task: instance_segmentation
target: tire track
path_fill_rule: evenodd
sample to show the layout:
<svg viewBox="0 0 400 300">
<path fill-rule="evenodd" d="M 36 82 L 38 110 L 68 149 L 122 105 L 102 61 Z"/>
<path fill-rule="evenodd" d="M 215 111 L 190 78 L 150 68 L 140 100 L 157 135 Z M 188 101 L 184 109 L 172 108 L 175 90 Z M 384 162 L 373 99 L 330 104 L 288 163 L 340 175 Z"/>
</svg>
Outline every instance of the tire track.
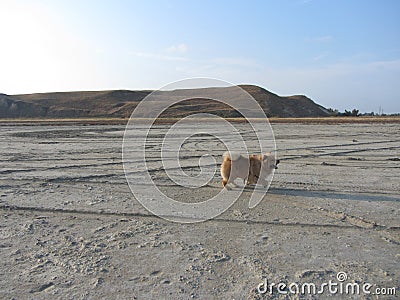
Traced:
<svg viewBox="0 0 400 300">
<path fill-rule="evenodd" d="M 159 217 L 151 214 L 136 212 L 133 213 L 129 212 L 115 212 L 95 211 L 83 210 L 67 209 L 49 208 L 25 206 L 0 205 L 0 210 L 7 212 L 19 212 L 42 213 L 67 214 L 80 215 L 108 216 L 125 217 L 134 217 L 154 219 L 160 219 L 160 217 L 175 217 L 173 216 L 164 215 Z M 338 228 L 342 229 L 347 228 L 356 228 L 362 230 L 388 230 L 395 231 L 400 230 L 400 227 L 387 227 L 383 225 L 367 226 L 359 226 L 350 222 L 345 222 L 347 223 L 342 225 L 332 224 L 319 224 L 295 222 L 291 223 L 287 223 L 271 221 L 237 219 L 219 218 L 218 217 L 208 221 L 210 222 L 231 223 L 242 223 L 248 225 L 258 224 L 261 225 L 269 225 L 273 226 L 290 227 L 333 228 Z M 191 220 L 196 220 L 196 218 L 192 218 Z"/>
<path fill-rule="evenodd" d="M 400 145 L 398 146 L 394 146 L 379 148 L 373 148 L 361 149 L 349 150 L 334 152 L 325 153 L 317 154 L 311 154 L 297 155 L 288 157 L 284 157 L 280 158 L 281 161 L 286 160 L 302 159 L 307 158 L 312 158 L 330 156 L 342 156 L 348 154 L 359 153 L 361 152 L 374 151 L 393 150 L 400 149 Z"/>
</svg>

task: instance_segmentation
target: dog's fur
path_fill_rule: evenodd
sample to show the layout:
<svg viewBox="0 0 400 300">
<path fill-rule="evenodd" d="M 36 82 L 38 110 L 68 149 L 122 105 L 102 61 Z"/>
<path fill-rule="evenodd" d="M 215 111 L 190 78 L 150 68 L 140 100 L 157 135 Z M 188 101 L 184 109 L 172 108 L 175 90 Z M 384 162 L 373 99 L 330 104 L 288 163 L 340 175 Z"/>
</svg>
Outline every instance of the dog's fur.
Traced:
<svg viewBox="0 0 400 300">
<path fill-rule="evenodd" d="M 270 153 L 263 154 L 257 155 L 250 155 L 249 157 L 245 157 L 239 154 L 229 154 L 229 152 L 225 152 L 223 158 L 223 162 L 221 165 L 221 169 L 222 183 L 223 187 L 228 189 L 227 184 L 231 183 L 234 184 L 234 179 L 240 178 L 247 182 L 247 184 L 253 184 L 251 183 L 266 185 L 267 183 L 266 178 L 272 173 L 273 169 L 277 169 L 277 165 L 279 164 L 279 160 L 276 160 L 274 155 Z"/>
</svg>

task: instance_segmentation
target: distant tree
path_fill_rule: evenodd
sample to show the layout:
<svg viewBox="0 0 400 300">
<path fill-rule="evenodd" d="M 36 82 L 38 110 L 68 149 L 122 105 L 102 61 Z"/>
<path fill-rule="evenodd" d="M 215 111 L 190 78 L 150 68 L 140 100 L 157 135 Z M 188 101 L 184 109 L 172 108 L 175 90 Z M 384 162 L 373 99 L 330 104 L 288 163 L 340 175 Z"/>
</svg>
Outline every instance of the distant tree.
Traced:
<svg viewBox="0 0 400 300">
<path fill-rule="evenodd" d="M 345 110 L 343 114 L 345 116 L 352 116 L 352 112 L 347 110 Z"/>
<path fill-rule="evenodd" d="M 351 113 L 351 115 L 356 117 L 359 116 L 359 110 L 355 109 L 353 109 Z"/>
<path fill-rule="evenodd" d="M 375 116 L 375 113 L 373 112 L 368 112 L 370 113 L 366 112 L 364 113 L 360 113 L 359 116 Z"/>
<path fill-rule="evenodd" d="M 351 110 L 346 110 L 342 113 L 340 112 L 339 111 L 338 116 L 356 116 L 354 117 L 360 116 L 359 110 L 357 109 L 352 109 L 354 110 L 349 111 Z"/>
<path fill-rule="evenodd" d="M 361 114 L 359 110 L 358 109 L 354 109 L 350 110 L 345 109 L 344 112 L 341 112 L 336 109 L 329 108 L 328 111 L 331 116 L 350 116 L 357 117 L 363 115 L 372 115 L 373 117 L 374 113 L 373 112 L 369 114 L 370 113 L 367 113 Z"/>
<path fill-rule="evenodd" d="M 338 109 L 329 108 L 327 109 L 329 114 L 332 116 L 337 116 L 341 113 L 338 111 Z"/>
</svg>

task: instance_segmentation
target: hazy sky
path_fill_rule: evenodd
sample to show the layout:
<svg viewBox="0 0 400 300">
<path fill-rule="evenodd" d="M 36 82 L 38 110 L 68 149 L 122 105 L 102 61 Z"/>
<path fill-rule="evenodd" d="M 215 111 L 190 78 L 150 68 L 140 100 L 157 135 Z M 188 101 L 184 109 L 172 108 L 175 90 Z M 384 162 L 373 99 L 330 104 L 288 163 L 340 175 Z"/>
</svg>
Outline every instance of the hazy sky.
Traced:
<svg viewBox="0 0 400 300">
<path fill-rule="evenodd" d="M 400 0 L 299 0 L 229 1 L 73 1 L 39 1 L 0 0 L 0 93 L 12 94 L 57 91 L 121 89 L 157 89 L 173 81 L 193 77 L 210 77 L 224 80 L 237 84 L 256 84 L 280 95 L 304 94 L 326 107 L 345 109 L 358 108 L 362 111 L 378 111 L 380 105 L 385 112 L 400 112 Z"/>
</svg>

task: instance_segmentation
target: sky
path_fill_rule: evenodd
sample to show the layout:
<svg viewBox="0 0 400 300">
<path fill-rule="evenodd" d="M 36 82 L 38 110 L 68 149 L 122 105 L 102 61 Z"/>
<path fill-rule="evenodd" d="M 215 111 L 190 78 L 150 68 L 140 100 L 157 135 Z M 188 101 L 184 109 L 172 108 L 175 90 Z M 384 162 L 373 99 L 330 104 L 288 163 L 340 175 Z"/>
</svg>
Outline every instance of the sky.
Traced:
<svg viewBox="0 0 400 300">
<path fill-rule="evenodd" d="M 305 95 L 323 106 L 340 110 L 356 108 L 363 112 L 378 112 L 380 108 L 386 113 L 400 113 L 400 0 L 318 0 L 198 1 L 190 0 L 186 1 L 166 0 L 150 1 L 30 0 L 0 0 L 0 93 L 11 94 L 64 91 L 127 89 L 131 90 L 158 89 L 174 81 L 196 77 L 209 77 L 237 84 L 255 84 L 279 95 Z"/>
</svg>

